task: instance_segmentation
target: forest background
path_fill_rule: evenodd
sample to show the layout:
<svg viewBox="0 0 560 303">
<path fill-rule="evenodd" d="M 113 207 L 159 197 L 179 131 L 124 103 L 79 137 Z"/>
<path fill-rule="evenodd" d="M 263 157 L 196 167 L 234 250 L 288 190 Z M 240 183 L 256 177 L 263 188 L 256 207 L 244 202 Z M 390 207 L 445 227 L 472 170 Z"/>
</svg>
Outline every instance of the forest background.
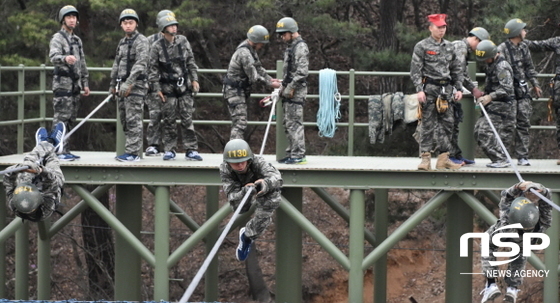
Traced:
<svg viewBox="0 0 560 303">
<path fill-rule="evenodd" d="M 506 39 L 502 32 L 505 23 L 512 18 L 520 18 L 528 24 L 528 39 L 537 40 L 556 36 L 559 31 L 560 2 L 551 0 L 511 1 L 454 0 L 380 0 L 371 1 L 339 0 L 279 1 L 268 0 L 148 1 L 133 0 L 115 1 L 100 0 L 82 1 L 35 0 L 2 1 L 1 20 L 5 20 L 0 30 L 0 65 L 6 66 L 51 64 L 48 57 L 50 38 L 60 27 L 56 19 L 59 9 L 66 4 L 75 5 L 80 13 L 80 23 L 75 33 L 82 38 L 88 67 L 110 67 L 114 59 L 116 47 L 123 34 L 118 23 L 118 16 L 125 7 L 135 9 L 140 17 L 139 31 L 147 36 L 156 32 L 155 16 L 161 9 L 171 9 L 176 13 L 180 32 L 190 40 L 199 69 L 225 69 L 237 45 L 245 39 L 247 30 L 256 23 L 264 26 L 271 32 L 271 42 L 259 54 L 265 68 L 274 69 L 277 60 L 281 60 L 286 46 L 274 34 L 275 23 L 282 17 L 289 16 L 297 20 L 302 35 L 310 49 L 310 70 L 330 68 L 340 71 L 408 71 L 413 46 L 428 35 L 426 16 L 433 13 L 448 13 L 448 30 L 445 38 L 451 41 L 465 37 L 472 28 L 478 26 L 486 28 L 497 45 Z M 69 229 L 53 254 L 53 262 L 60 265 L 61 273 L 55 275 L 54 299 L 76 298 L 85 300 L 112 299 L 111 234 L 103 229 L 104 223 L 90 213 L 82 217 L 74 229 Z M 411 137 L 416 125 L 412 124 L 396 128 L 383 144 L 370 145 L 366 128 L 356 129 L 355 155 L 417 156 L 418 145 Z M 74 150 L 115 150 L 115 124 L 87 124 L 77 132 L 72 142 Z M 400 91 L 414 93 L 409 77 L 357 77 L 356 94 L 369 95 Z M 347 149 L 346 141 L 347 129 L 340 128 L 333 139 L 319 137 L 315 128 L 306 128 L 308 154 L 343 155 Z M 228 300 L 242 302 L 247 298 L 245 277 L 237 273 L 242 265 L 229 265 L 223 267 L 221 277 L 229 282 L 221 285 L 222 295 Z M 221 152 L 229 136 L 229 127 L 196 126 L 201 152 Z M 339 302 L 320 297 L 330 286 L 312 280 L 331 279 L 329 283 L 345 282 L 336 276 L 342 271 L 332 268 L 306 280 L 304 297 L 306 301 Z M 418 197 L 424 197 L 423 193 L 391 191 L 393 205 L 391 222 L 398 224 L 404 215 L 419 207 Z M 550 130 L 532 131 L 532 158 L 557 158 L 557 148 Z M 196 100 L 195 119 L 229 119 L 225 102 L 220 98 Z M 183 208 L 195 214 L 199 222 L 204 220 L 204 188 L 175 188 L 176 201 L 188 194 L 196 198 Z M 15 150 L 14 127 L 5 127 L 0 134 L 0 155 L 12 154 Z M 0 120 L 14 120 L 17 112 L 16 97 L 1 97 L 0 102 Z M 532 54 L 538 73 L 553 73 L 553 54 Z M 205 74 L 201 79 L 201 92 L 221 92 L 221 75 Z M 90 72 L 90 88 L 95 91 L 108 91 L 109 73 Z M 183 264 L 185 268 L 173 273 L 185 277 L 185 282 L 172 283 L 174 297 L 182 293 L 191 274 L 197 267 Z M 265 263 L 273 253 L 263 243 L 261 261 L 267 286 L 273 292 L 274 279 Z M 14 91 L 17 87 L 15 72 L 1 72 L 0 91 Z M 532 125 L 554 125 L 546 120 L 546 103 L 535 104 Z M 78 117 L 84 117 L 103 99 L 100 95 L 83 98 Z M 249 108 L 249 120 L 267 120 L 268 110 L 262 110 L 254 99 Z M 255 147 L 259 146 L 264 127 L 249 127 L 246 138 Z M 305 112 L 305 121 L 314 121 L 318 106 L 317 100 L 309 100 Z M 26 97 L 26 117 L 36 117 L 38 112 L 35 97 Z M 356 122 L 367 122 L 367 105 L 363 101 L 356 106 Z M 440 214 L 426 230 L 436 228 L 435 235 L 445 231 L 445 216 Z M 38 86 L 38 75 L 28 71 L 26 75 L 26 89 L 35 90 Z M 34 127 L 27 127 L 25 151 L 32 149 Z M 433 303 L 441 296 L 440 283 L 425 298 Z M 342 94 L 348 94 L 348 77 L 339 77 L 339 89 Z M 114 107 L 105 106 L 98 114 L 102 117 L 115 117 Z M 318 76 L 309 78 L 310 93 L 318 94 Z M 332 229 L 329 235 L 345 242 L 344 232 Z M 65 202 L 69 207 L 78 199 L 69 191 Z M 73 279 L 63 272 L 82 273 L 87 279 Z M 348 115 L 347 102 L 341 102 L 342 122 Z M 67 257 L 74 258 L 76 268 L 65 268 Z M 333 194 L 345 201 L 347 192 L 334 190 Z M 52 117 L 52 102 L 48 101 L 47 116 Z M 145 299 L 150 300 L 150 286 L 145 286 Z M 548 80 L 541 80 L 541 86 L 547 94 Z M 104 202 L 110 208 L 114 197 L 108 196 Z M 274 153 L 274 144 L 267 144 L 267 153 Z M 154 225 L 147 219 L 144 228 L 148 230 Z M 257 86 L 256 92 L 266 93 L 265 87 Z M 149 213 L 152 206 L 146 202 L 145 213 Z M 375 197 L 372 190 L 368 195 L 371 203 Z M 146 201 L 153 201 L 153 197 L 146 192 Z M 236 240 L 232 239 L 229 244 L 233 250 Z M 314 201 L 306 189 L 307 200 Z M 182 238 L 188 232 L 178 230 Z M 196 294 L 200 297 L 202 292 L 199 288 Z M 395 302 L 402 302 L 396 294 Z M 13 283 L 7 286 L 13 291 Z"/>
</svg>

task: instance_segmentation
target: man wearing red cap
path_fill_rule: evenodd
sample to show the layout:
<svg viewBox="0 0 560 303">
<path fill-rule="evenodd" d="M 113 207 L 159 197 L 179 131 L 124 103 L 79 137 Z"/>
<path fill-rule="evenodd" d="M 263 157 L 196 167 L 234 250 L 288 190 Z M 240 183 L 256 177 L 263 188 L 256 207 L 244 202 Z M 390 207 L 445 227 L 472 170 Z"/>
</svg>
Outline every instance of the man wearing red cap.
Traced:
<svg viewBox="0 0 560 303">
<path fill-rule="evenodd" d="M 412 57 L 410 73 L 412 81 L 416 89 L 418 100 L 422 109 L 420 122 L 418 127 L 420 148 L 422 161 L 417 170 L 431 170 L 431 153 L 433 152 L 438 155 L 436 169 L 459 169 L 461 165 L 452 162 L 449 158 L 454 121 L 454 108 L 448 103 L 460 100 L 462 96 L 462 84 L 464 77 L 460 59 L 456 56 L 453 44 L 443 38 L 447 27 L 445 14 L 435 14 L 428 16 L 430 36 L 416 44 Z"/>
</svg>

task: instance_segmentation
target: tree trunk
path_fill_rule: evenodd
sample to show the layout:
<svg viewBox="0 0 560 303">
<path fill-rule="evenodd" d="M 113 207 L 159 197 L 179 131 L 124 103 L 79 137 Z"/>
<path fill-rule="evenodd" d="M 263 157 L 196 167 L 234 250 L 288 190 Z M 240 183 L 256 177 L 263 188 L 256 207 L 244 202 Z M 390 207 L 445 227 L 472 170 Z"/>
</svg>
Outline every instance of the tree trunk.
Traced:
<svg viewBox="0 0 560 303">
<path fill-rule="evenodd" d="M 395 32 L 395 27 L 397 23 L 397 12 L 400 8 L 403 0 L 380 0 L 380 14 L 379 40 L 378 49 L 379 51 L 384 50 L 397 52 L 398 41 Z M 397 78 L 393 77 L 380 77 L 380 93 L 391 93 L 397 91 Z"/>
<path fill-rule="evenodd" d="M 264 303 L 272 302 L 270 292 L 263 278 L 262 270 L 259 265 L 257 256 L 258 252 L 256 247 L 255 242 L 252 243 L 251 252 L 246 261 L 246 271 L 248 278 L 251 296 L 253 300 L 260 302 L 266 302 Z"/>
</svg>

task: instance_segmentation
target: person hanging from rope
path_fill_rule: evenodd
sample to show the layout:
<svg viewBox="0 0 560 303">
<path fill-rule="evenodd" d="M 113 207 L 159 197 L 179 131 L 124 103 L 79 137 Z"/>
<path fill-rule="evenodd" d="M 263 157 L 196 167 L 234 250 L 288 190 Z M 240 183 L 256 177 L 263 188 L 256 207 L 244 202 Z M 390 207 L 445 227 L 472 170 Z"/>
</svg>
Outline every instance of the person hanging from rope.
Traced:
<svg viewBox="0 0 560 303">
<path fill-rule="evenodd" d="M 239 244 L 236 250 L 236 256 L 239 261 L 245 261 L 249 254 L 251 245 L 255 240 L 271 223 L 273 213 L 280 204 L 281 198 L 281 190 L 283 182 L 280 172 L 271 164 L 265 161 L 263 157 L 259 156 L 254 156 L 248 143 L 241 139 L 233 139 L 225 145 L 223 155 L 223 162 L 220 166 L 220 174 L 224 191 L 230 204 L 235 211 L 245 195 L 250 190 L 255 190 L 257 193 L 250 197 L 239 213 L 247 212 L 253 203 L 257 204 L 254 217 L 239 231 Z"/>
<path fill-rule="evenodd" d="M 492 161 L 485 166 L 492 168 L 502 168 L 511 166 L 504 151 L 500 146 L 496 137 L 491 128 L 490 123 L 495 127 L 506 148 L 512 144 L 515 126 L 515 111 L 513 106 L 515 102 L 513 72 L 511 65 L 507 62 L 502 54 L 498 52 L 497 46 L 491 40 L 484 40 L 478 44 L 475 53 L 476 59 L 487 64 L 485 83 L 485 94 L 477 99 L 477 103 L 485 107 L 489 120 L 482 113 L 475 125 L 474 134 L 476 141 L 486 155 Z"/>
<path fill-rule="evenodd" d="M 526 257 L 522 255 L 523 247 L 523 233 L 528 232 L 539 233 L 543 233 L 551 226 L 552 218 L 552 206 L 530 191 L 534 190 L 550 200 L 551 198 L 551 192 L 541 184 L 528 181 L 523 181 L 501 192 L 501 199 L 499 205 L 500 216 L 497 222 L 486 231 L 491 237 L 497 233 L 517 233 L 519 237 L 510 238 L 510 241 L 516 243 L 520 248 L 519 256 L 513 257 L 513 261 L 509 263 L 508 268 L 512 274 L 504 276 L 507 287 L 504 299 L 505 302 L 515 303 L 520 292 L 519 288 L 523 281 L 522 275 L 518 273 L 524 270 L 526 262 Z M 482 258 L 482 271 L 486 278 L 486 286 L 481 292 L 483 295 L 481 303 L 491 302 L 502 294 L 496 282 L 497 277 L 493 275 L 498 271 L 498 266 L 495 264 L 496 258 L 493 253 L 499 248 L 490 241 L 490 252 L 488 256 Z M 517 223 L 521 224 L 522 229 L 510 228 L 500 230 L 500 228 Z M 533 239 L 535 245 L 537 239 Z"/>
<path fill-rule="evenodd" d="M 16 172 L 9 172 L 3 175 L 3 181 L 9 206 L 15 215 L 25 220 L 36 222 L 45 220 L 51 216 L 53 212 L 57 212 L 56 208 L 60 202 L 62 194 L 62 189 L 65 182 L 64 176 L 60 168 L 60 164 L 57 153 L 64 151 L 63 140 L 65 133 L 65 123 L 59 122 L 54 127 L 50 134 L 44 127 L 40 127 L 36 133 L 36 145 L 32 151 L 26 155 L 22 163 L 11 166 L 6 170 L 27 167 L 27 169 Z"/>
</svg>

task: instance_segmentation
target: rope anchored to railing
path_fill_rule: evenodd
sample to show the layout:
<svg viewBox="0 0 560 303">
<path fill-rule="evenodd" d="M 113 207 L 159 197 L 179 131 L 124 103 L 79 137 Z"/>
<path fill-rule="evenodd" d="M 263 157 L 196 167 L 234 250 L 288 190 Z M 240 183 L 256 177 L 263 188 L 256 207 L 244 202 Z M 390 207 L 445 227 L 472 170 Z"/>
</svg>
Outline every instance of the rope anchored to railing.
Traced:
<svg viewBox="0 0 560 303">
<path fill-rule="evenodd" d="M 332 69 L 320 69 L 319 78 L 319 109 L 317 113 L 317 125 L 319 129 L 319 136 L 333 138 L 336 128 L 336 121 L 341 118 L 340 109 L 341 94 L 338 91 L 337 84 L 336 71 Z"/>
</svg>

